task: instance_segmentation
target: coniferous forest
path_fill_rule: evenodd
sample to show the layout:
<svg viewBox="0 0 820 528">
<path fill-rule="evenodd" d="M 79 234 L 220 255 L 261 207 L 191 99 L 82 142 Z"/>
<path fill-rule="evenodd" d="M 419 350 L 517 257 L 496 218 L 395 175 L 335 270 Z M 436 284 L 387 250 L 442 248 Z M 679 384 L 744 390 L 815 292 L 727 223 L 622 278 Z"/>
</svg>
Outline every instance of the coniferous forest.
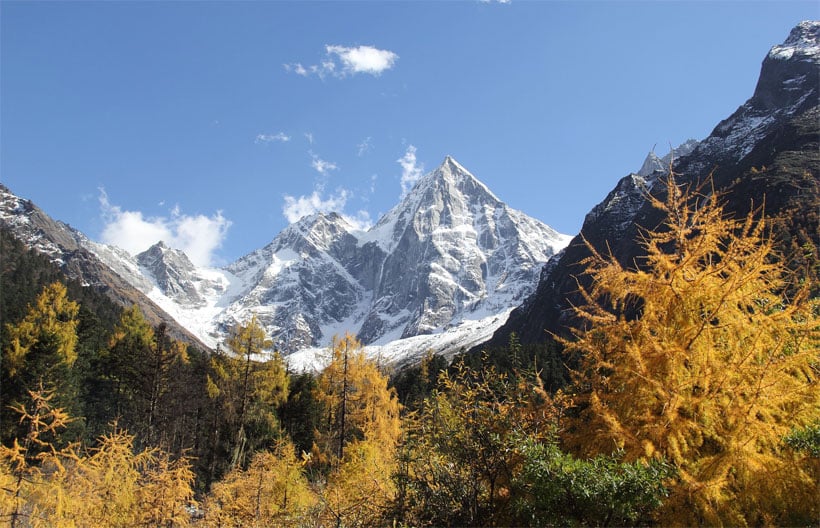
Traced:
<svg viewBox="0 0 820 528">
<path fill-rule="evenodd" d="M 224 344 L 211 353 L 170 338 L 165 326 L 151 327 L 137 307 L 120 308 L 92 289 L 66 279 L 49 259 L 26 249 L 7 232 L 0 232 L 2 337 L 0 483 L 0 522 L 13 527 L 44 526 L 433 526 L 816 525 L 820 516 L 817 492 L 820 481 L 820 311 L 817 247 L 788 248 L 761 208 L 742 218 L 731 218 L 707 187 L 680 187 L 671 174 L 663 198 L 648 196 L 666 221 L 639 234 L 645 258 L 624 267 L 603 247 L 590 247 L 579 289 L 585 302 L 575 307 L 574 326 L 544 345 L 521 345 L 513 335 L 506 347 L 457 356 L 451 363 L 431 353 L 416 367 L 391 372 L 376 358 L 367 358 L 353 335 L 338 336 L 327 352 L 326 368 L 319 373 L 291 372 L 254 317 L 234 329 Z"/>
</svg>

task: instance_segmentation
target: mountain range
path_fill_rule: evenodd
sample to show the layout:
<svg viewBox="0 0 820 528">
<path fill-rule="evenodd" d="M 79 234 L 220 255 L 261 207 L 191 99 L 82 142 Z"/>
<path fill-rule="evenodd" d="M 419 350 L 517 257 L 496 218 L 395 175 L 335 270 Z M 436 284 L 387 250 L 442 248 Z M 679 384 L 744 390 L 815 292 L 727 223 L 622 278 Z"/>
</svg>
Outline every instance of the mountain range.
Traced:
<svg viewBox="0 0 820 528">
<path fill-rule="evenodd" d="M 218 346 L 233 326 L 255 315 L 274 343 L 275 348 L 285 354 L 326 347 L 335 335 L 352 332 L 366 345 L 384 345 L 407 338 L 442 334 L 446 329 L 471 335 L 471 345 L 502 324 L 507 312 L 532 293 L 542 266 L 571 239 L 503 203 L 482 183 L 449 156 L 438 168 L 420 179 L 401 201 L 366 232 L 355 230 L 341 215 L 320 213 L 302 218 L 278 234 L 269 244 L 220 269 L 197 268 L 183 252 L 160 242 L 136 256 L 115 247 L 97 243 L 69 226 L 52 220 L 35 206 L 0 187 L 0 222 L 37 250 L 44 253 L 89 284 L 106 283 L 96 273 L 75 264 L 78 253 L 122 282 L 104 287 L 109 291 L 129 291 L 121 300 L 147 306 L 150 312 L 158 307 L 210 349 Z"/>
<path fill-rule="evenodd" d="M 598 248 L 608 245 L 614 256 L 627 266 L 642 254 L 637 239 L 641 227 L 655 228 L 661 220 L 647 201 L 647 193 L 662 193 L 664 186 L 654 184 L 671 169 L 682 184 L 712 180 L 715 190 L 726 195 L 727 211 L 741 215 L 763 202 L 785 252 L 803 248 L 794 265 L 820 261 L 820 105 L 820 22 L 804 22 L 795 27 L 782 45 L 774 46 L 764 59 L 754 95 L 701 141 L 688 141 L 662 158 L 650 151 L 639 170 L 620 179 L 607 197 L 586 215 L 581 233 L 573 239 L 507 206 L 451 156 L 426 176 L 368 231 L 358 231 L 339 214 L 315 214 L 290 225 L 265 246 L 220 269 L 196 267 L 185 254 L 161 241 L 137 256 L 93 241 L 0 185 L 0 225 L 35 250 L 48 255 L 70 276 L 100 290 L 121 304 L 138 304 L 152 323 L 166 322 L 172 335 L 209 348 L 218 347 L 231 328 L 255 314 L 278 350 L 288 355 L 296 367 L 316 365 L 319 352 L 334 336 L 348 331 L 358 336 L 371 352 L 397 364 L 416 360 L 429 349 L 451 355 L 464 348 L 504 346 L 514 332 L 523 343 L 545 343 L 572 324 L 572 306 L 578 303 L 577 280 L 585 280 L 579 264 L 589 253 L 584 240 Z"/>
</svg>

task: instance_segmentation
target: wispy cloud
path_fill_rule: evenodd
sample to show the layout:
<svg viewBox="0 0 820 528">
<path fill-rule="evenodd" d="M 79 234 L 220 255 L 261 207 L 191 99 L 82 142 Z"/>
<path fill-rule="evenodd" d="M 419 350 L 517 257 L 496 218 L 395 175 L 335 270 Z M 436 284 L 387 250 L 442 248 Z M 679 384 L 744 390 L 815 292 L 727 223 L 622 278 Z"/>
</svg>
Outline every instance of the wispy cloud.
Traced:
<svg viewBox="0 0 820 528">
<path fill-rule="evenodd" d="M 408 145 L 404 155 L 397 161 L 402 168 L 401 182 L 402 192 L 403 197 L 423 175 L 423 164 L 418 164 L 416 156 L 416 147 L 412 145 Z"/>
<path fill-rule="evenodd" d="M 351 226 L 354 230 L 365 231 L 371 227 L 373 223 L 369 213 L 363 209 L 352 215 L 344 213 L 344 209 L 352 193 L 344 188 L 337 189 L 335 193 L 328 196 L 323 196 L 324 192 L 322 186 L 316 185 L 311 194 L 296 197 L 289 195 L 284 195 L 283 214 L 289 223 L 294 223 L 307 216 L 319 213 L 329 213 L 334 212 L 341 215 Z"/>
<path fill-rule="evenodd" d="M 273 134 L 258 134 L 255 139 L 255 143 L 264 143 L 283 142 L 287 142 L 291 140 L 291 137 L 282 132 L 280 132 Z"/>
<path fill-rule="evenodd" d="M 294 63 L 290 64 L 284 64 L 284 69 L 289 72 L 292 72 L 298 75 L 307 76 L 309 72 L 302 64 L 298 63 Z"/>
<path fill-rule="evenodd" d="M 310 145 L 312 145 L 314 142 L 314 137 L 312 133 L 311 132 L 308 132 L 304 133 L 304 136 L 307 140 Z"/>
<path fill-rule="evenodd" d="M 284 70 L 305 77 L 315 75 L 323 79 L 328 76 L 342 78 L 362 73 L 378 76 L 393 67 L 399 57 L 395 52 L 370 46 L 360 46 L 352 47 L 337 45 L 325 45 L 325 57 L 317 64 L 305 66 L 300 62 L 283 64 Z"/>
<path fill-rule="evenodd" d="M 170 216 L 146 217 L 139 211 L 127 211 L 116 205 L 111 204 L 106 190 L 99 188 L 99 200 L 104 227 L 101 236 L 103 243 L 115 245 L 135 255 L 147 249 L 158 241 L 162 241 L 171 247 L 184 251 L 193 263 L 200 266 L 214 265 L 215 253 L 221 246 L 226 237 L 231 221 L 225 218 L 220 210 L 210 217 L 203 215 L 185 215 L 177 205 L 170 212 Z"/>
<path fill-rule="evenodd" d="M 320 158 L 315 154 L 311 153 L 312 160 L 311 163 L 312 168 L 313 168 L 322 175 L 326 176 L 330 171 L 339 169 L 335 163 L 324 160 Z"/>
<path fill-rule="evenodd" d="M 486 4 L 493 3 L 506 4 L 510 4 L 512 0 L 479 0 L 480 3 L 484 3 Z"/>
<path fill-rule="evenodd" d="M 323 197 L 323 189 L 317 186 L 310 195 L 304 195 L 297 197 L 286 195 L 284 197 L 283 213 L 288 222 L 293 223 L 306 216 L 321 212 L 321 213 L 338 212 L 342 211 L 351 193 L 344 189 L 339 189 L 335 195 Z"/>
<path fill-rule="evenodd" d="M 372 149 L 372 137 L 368 137 L 361 141 L 357 146 L 357 156 L 361 157 Z"/>
</svg>

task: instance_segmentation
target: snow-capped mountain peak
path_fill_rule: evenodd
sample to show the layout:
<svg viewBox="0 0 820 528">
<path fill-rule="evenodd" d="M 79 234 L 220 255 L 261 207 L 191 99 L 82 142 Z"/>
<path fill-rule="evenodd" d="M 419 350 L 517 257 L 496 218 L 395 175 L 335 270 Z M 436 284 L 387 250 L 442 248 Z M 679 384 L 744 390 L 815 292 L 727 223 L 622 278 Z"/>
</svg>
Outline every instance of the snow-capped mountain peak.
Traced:
<svg viewBox="0 0 820 528">
<path fill-rule="evenodd" d="M 210 346 L 215 346 L 227 330 L 255 315 L 283 354 L 328 344 L 334 335 L 348 332 L 356 333 L 363 342 L 384 345 L 396 339 L 439 332 L 490 317 L 500 325 L 505 314 L 533 290 L 543 264 L 569 241 L 568 237 L 506 205 L 450 155 L 439 167 L 420 178 L 411 191 L 369 231 L 362 233 L 337 213 L 319 213 L 304 217 L 281 231 L 270 243 L 219 270 L 196 268 L 183 253 L 160 242 L 134 258 L 89 240 L 94 252 Z"/>
<path fill-rule="evenodd" d="M 419 186 L 432 185 L 442 188 L 447 188 L 451 187 L 456 189 L 460 192 L 477 198 L 482 195 L 496 202 L 501 202 L 489 189 L 465 168 L 455 160 L 452 156 L 448 155 L 437 169 L 433 171 L 419 181 Z"/>
<path fill-rule="evenodd" d="M 789 60 L 795 58 L 807 60 L 815 63 L 820 62 L 820 21 L 803 21 L 794 27 L 783 44 L 774 46 L 770 51 L 768 55 L 769 58 L 779 60 Z"/>
<path fill-rule="evenodd" d="M 183 251 L 170 248 L 163 241 L 159 241 L 147 250 L 137 255 L 134 259 L 143 270 L 143 274 L 153 279 L 156 284 L 163 294 L 173 299 L 180 304 L 190 306 L 202 305 L 205 301 L 196 288 L 197 270 Z"/>
<path fill-rule="evenodd" d="M 359 336 L 367 343 L 434 332 L 469 314 L 499 312 L 502 305 L 513 305 L 518 299 L 518 294 L 535 280 L 542 264 L 569 240 L 545 225 L 506 206 L 479 180 L 449 155 L 440 166 L 421 178 L 408 195 L 379 221 L 363 239 L 367 248 L 371 241 L 385 253 L 374 286 L 372 306 L 359 331 Z M 408 276 L 408 270 L 416 271 Z"/>
<path fill-rule="evenodd" d="M 649 152 L 637 174 L 643 178 L 650 176 L 657 171 L 665 171 L 668 167 L 668 163 L 665 167 L 663 161 L 653 150 Z"/>
</svg>

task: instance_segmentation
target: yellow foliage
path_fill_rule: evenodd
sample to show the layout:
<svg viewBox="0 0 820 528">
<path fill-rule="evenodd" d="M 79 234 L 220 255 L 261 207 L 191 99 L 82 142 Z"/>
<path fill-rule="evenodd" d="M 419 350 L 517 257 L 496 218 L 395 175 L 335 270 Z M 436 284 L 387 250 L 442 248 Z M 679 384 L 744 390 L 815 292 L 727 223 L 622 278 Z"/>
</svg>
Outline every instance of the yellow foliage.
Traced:
<svg viewBox="0 0 820 528">
<path fill-rule="evenodd" d="M 370 526 L 379 519 L 394 498 L 396 492 L 392 477 L 396 467 L 396 449 L 401 434 L 400 405 L 394 390 L 388 387 L 388 379 L 373 361 L 367 359 L 358 341 L 348 334 L 341 338 L 334 338 L 331 350 L 332 360 L 319 376 L 316 397 L 325 410 L 326 420 L 320 425 L 311 457 L 311 467 L 330 470 L 324 483 L 320 481 L 318 492 L 321 509 L 319 516 L 323 524 L 351 526 Z"/>
<path fill-rule="evenodd" d="M 136 305 L 132 305 L 124 310 L 117 324 L 109 341 L 109 348 L 114 349 L 119 346 L 124 348 L 133 354 L 142 349 L 150 349 L 154 340 L 154 330 L 145 318 L 140 308 Z"/>
<path fill-rule="evenodd" d="M 193 501 L 193 491 L 191 487 L 194 477 L 187 459 L 172 461 L 168 454 L 155 449 L 134 453 L 133 446 L 134 437 L 122 431 L 115 431 L 99 439 L 101 444 L 79 463 L 71 476 L 71 490 L 82 504 L 78 511 L 72 512 L 72 518 L 82 520 L 78 525 L 137 526 L 188 526 L 190 517 L 186 509 Z"/>
<path fill-rule="evenodd" d="M 236 467 L 221 481 L 214 485 L 204 505 L 205 513 L 204 526 L 237 527 L 301 526 L 300 522 L 315 504 L 316 500 L 302 471 L 303 463 L 296 457 L 294 447 L 290 441 L 281 440 L 273 450 L 256 453 L 246 471 Z"/>
<path fill-rule="evenodd" d="M 32 348 L 38 344 L 43 344 L 51 349 L 58 361 L 70 367 L 74 364 L 77 357 L 76 346 L 79 305 L 68 299 L 66 286 L 58 281 L 46 286 L 36 300 L 34 306 L 30 306 L 24 319 L 15 325 L 7 324 L 6 329 L 9 338 L 10 346 L 3 354 L 3 367 L 11 377 L 16 376 L 25 366 L 26 357 Z"/>
<path fill-rule="evenodd" d="M 343 458 L 344 447 L 352 441 L 368 439 L 380 443 L 387 450 L 393 450 L 401 434 L 400 405 L 394 389 L 388 387 L 388 378 L 379 369 L 377 365 L 366 357 L 360 343 L 348 333 L 343 339 L 335 338 L 331 349 L 332 360 L 319 376 L 318 383 L 317 400 L 325 407 L 327 419 L 317 435 L 317 443 L 320 450 L 330 457 Z"/>
<path fill-rule="evenodd" d="M 590 325 L 564 344 L 582 359 L 575 377 L 582 411 L 566 440 L 586 454 L 608 453 L 622 447 L 630 460 L 653 456 L 666 457 L 678 467 L 680 478 L 666 507 L 665 522 L 743 525 L 788 519 L 768 516 L 754 504 L 768 504 L 776 513 L 790 502 L 772 503 L 772 497 L 784 497 L 786 489 L 816 490 L 817 483 L 804 472 L 786 470 L 790 463 L 781 450 L 781 441 L 792 427 L 803 426 L 820 417 L 820 379 L 817 368 L 820 337 L 819 302 L 808 295 L 813 285 L 796 281 L 781 263 L 763 221 L 752 214 L 742 221 L 727 218 L 715 197 L 680 191 L 670 175 L 666 202 L 651 198 L 667 217 L 664 227 L 642 234 L 647 259 L 637 269 L 629 269 L 591 247 L 592 256 L 584 261 L 593 280 L 592 289 L 581 289 L 587 303 L 575 312 Z M 820 513 L 814 501 L 802 507 Z"/>
<path fill-rule="evenodd" d="M 58 452 L 50 442 L 71 420 L 61 409 L 52 408 L 50 403 L 54 396 L 54 391 L 29 391 L 33 409 L 30 411 L 22 404 L 14 408 L 21 416 L 20 421 L 28 426 L 26 437 L 21 440 L 14 438 L 12 447 L 0 446 L 0 480 L 3 484 L 0 488 L 0 518 L 9 520 L 10 526 L 43 526 L 47 518 L 48 505 L 43 503 L 43 498 L 50 499 L 52 494 L 43 492 L 51 488 L 43 477 L 43 467 L 58 472 L 64 470 L 60 459 L 76 459 L 72 445 Z M 61 493 L 54 493 L 54 499 L 62 500 Z"/>
<path fill-rule="evenodd" d="M 320 517 L 323 525 L 334 526 L 367 527 L 377 525 L 395 498 L 396 492 L 395 483 L 392 478 L 396 468 L 394 452 L 384 449 L 384 445 L 372 440 L 357 440 L 347 446 L 343 459 L 336 470 L 329 475 L 327 483 L 319 492 L 319 499 L 323 508 Z"/>
<path fill-rule="evenodd" d="M 512 479 L 521 469 L 524 459 L 517 447 L 526 439 L 545 442 L 553 438 L 557 427 L 561 425 L 563 412 L 568 404 L 566 396 L 560 391 L 550 398 L 537 376 L 524 376 L 515 380 L 491 366 L 473 370 L 458 362 L 451 373 L 444 371 L 438 377 L 438 389 L 427 398 L 418 413 L 406 419 L 407 439 L 400 457 L 403 465 L 400 469 L 403 486 L 400 500 L 405 511 L 405 518 L 412 525 L 424 525 L 432 521 L 439 524 L 472 526 L 481 523 L 489 525 L 503 525 L 513 489 Z"/>
<path fill-rule="evenodd" d="M 36 392 L 31 394 L 36 407 L 32 414 L 21 408 L 22 420 L 29 424 L 29 432 L 22 445 L 16 439 L 12 448 L 0 446 L 0 516 L 12 526 L 51 527 L 76 527 L 99 526 L 119 527 L 148 526 L 188 526 L 191 518 L 185 507 L 193 503 L 193 473 L 186 459 L 171 461 L 167 454 L 154 449 L 135 454 L 133 450 L 133 437 L 121 431 L 116 431 L 100 439 L 100 445 L 87 455 L 79 455 L 74 445 L 58 450 L 45 436 L 54 434 L 69 421 L 64 412 L 50 407 L 51 394 Z"/>
<path fill-rule="evenodd" d="M 232 354 L 216 354 L 211 358 L 210 370 L 206 382 L 206 390 L 210 398 L 217 400 L 222 409 L 222 414 L 232 431 L 230 468 L 245 466 L 255 450 L 277 435 L 279 425 L 275 412 L 276 408 L 288 399 L 289 379 L 281 354 L 265 352 L 273 345 L 254 315 L 246 325 L 236 325 L 227 343 Z"/>
</svg>

